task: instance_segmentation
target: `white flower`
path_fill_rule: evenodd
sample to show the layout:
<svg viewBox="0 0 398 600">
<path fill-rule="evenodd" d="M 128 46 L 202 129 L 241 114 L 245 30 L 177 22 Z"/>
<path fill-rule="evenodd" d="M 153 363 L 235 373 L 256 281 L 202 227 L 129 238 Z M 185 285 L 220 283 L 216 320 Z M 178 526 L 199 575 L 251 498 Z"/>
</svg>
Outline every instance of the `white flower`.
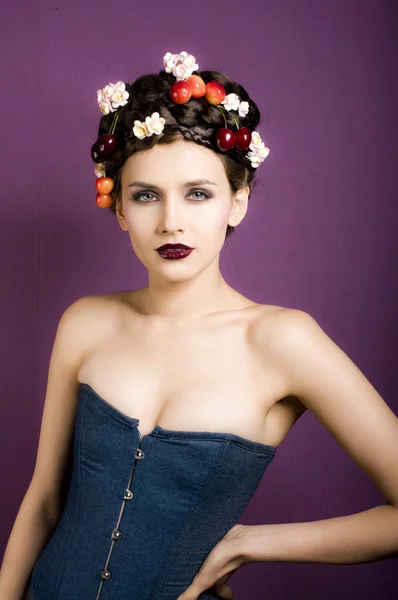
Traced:
<svg viewBox="0 0 398 600">
<path fill-rule="evenodd" d="M 158 112 L 154 112 L 151 116 L 146 117 L 145 121 L 147 129 L 151 136 L 154 133 L 158 135 L 163 131 L 165 120 L 164 118 L 161 118 Z"/>
<path fill-rule="evenodd" d="M 225 109 L 229 111 L 234 110 L 239 110 L 239 117 L 243 117 L 247 115 L 249 111 L 249 103 L 246 101 L 240 101 L 238 95 L 234 93 L 229 93 L 224 99 L 224 100 L 220 103 L 224 105 Z"/>
<path fill-rule="evenodd" d="M 182 53 L 180 53 L 180 59 L 187 68 L 192 71 L 197 70 L 198 70 L 198 66 L 195 62 L 195 57 L 191 54 L 183 53 L 185 54 L 182 58 Z"/>
<path fill-rule="evenodd" d="M 164 55 L 163 60 L 163 65 L 165 69 L 166 72 L 171 73 L 172 71 L 178 55 L 168 52 Z"/>
<path fill-rule="evenodd" d="M 110 114 L 108 113 L 112 111 L 111 104 L 108 102 L 103 101 L 99 103 L 99 107 L 102 113 L 105 115 Z"/>
<path fill-rule="evenodd" d="M 97 163 L 94 168 L 94 172 L 97 178 L 101 177 L 105 177 L 106 173 L 105 166 L 105 162 L 101 163 Z"/>
<path fill-rule="evenodd" d="M 249 151 L 246 155 L 249 160 L 251 161 L 252 167 L 257 168 L 265 159 L 269 155 L 270 150 L 264 143 L 261 139 L 259 132 L 253 130 L 251 139 L 251 143 L 249 147 Z"/>
<path fill-rule="evenodd" d="M 111 103 L 113 108 L 115 109 L 126 104 L 130 94 L 126 91 L 124 82 L 118 81 L 114 86 L 113 92 L 110 98 Z"/>
<path fill-rule="evenodd" d="M 104 90 L 97 90 L 97 100 L 99 107 L 101 111 L 104 115 L 108 114 L 111 110 L 111 105 L 109 99 L 109 98 L 106 94 L 106 88 L 102 89 Z"/>
<path fill-rule="evenodd" d="M 192 72 L 198 70 L 199 68 L 198 64 L 195 61 L 195 57 L 191 54 L 187 53 L 185 50 L 177 54 L 173 54 L 169 52 L 166 53 L 163 58 L 163 67 L 167 73 L 173 73 L 177 80 L 182 80 L 187 78 L 192 75 Z"/>
<path fill-rule="evenodd" d="M 255 131 L 252 132 L 251 140 L 250 149 L 255 150 L 256 148 L 260 148 L 263 143 L 260 135 L 259 132 Z"/>
<path fill-rule="evenodd" d="M 102 91 L 103 97 L 104 99 L 108 99 L 108 101 L 111 97 L 112 96 L 114 87 L 113 84 L 108 84 Z"/>
<path fill-rule="evenodd" d="M 225 109 L 229 111 L 232 110 L 238 110 L 240 101 L 238 96 L 234 93 L 229 93 L 231 94 L 226 95 L 224 99 L 224 100 L 220 103 L 224 105 Z"/>
<path fill-rule="evenodd" d="M 109 114 L 109 112 L 115 112 L 117 108 L 126 104 L 129 97 L 129 93 L 125 90 L 125 84 L 120 81 L 115 84 L 110 83 L 101 90 L 97 90 L 97 100 L 99 107 L 101 111 L 104 115 Z"/>
<path fill-rule="evenodd" d="M 267 157 L 270 151 L 270 150 L 268 147 L 262 146 L 257 152 L 258 157 L 262 159 L 263 160 Z"/>
<path fill-rule="evenodd" d="M 136 120 L 134 122 L 133 132 L 135 136 L 142 140 L 145 137 L 149 137 L 155 134 L 159 135 L 163 130 L 165 123 L 165 119 L 161 117 L 158 112 L 154 112 L 151 116 L 147 116 L 143 122 Z"/>
<path fill-rule="evenodd" d="M 251 162 L 251 166 L 254 168 L 256 168 L 260 165 L 262 161 L 257 156 L 254 152 L 248 152 L 247 155 Z"/>
<path fill-rule="evenodd" d="M 246 101 L 241 101 L 239 107 L 239 116 L 243 117 L 247 115 L 249 111 L 249 103 Z"/>
<path fill-rule="evenodd" d="M 148 135 L 148 131 L 145 122 L 142 122 L 138 120 L 135 120 L 134 123 L 133 132 L 134 134 L 137 138 L 142 139 Z"/>
<path fill-rule="evenodd" d="M 173 73 L 177 78 L 177 80 L 182 80 L 190 76 L 191 74 L 190 70 L 182 63 L 180 63 L 175 66 Z"/>
</svg>

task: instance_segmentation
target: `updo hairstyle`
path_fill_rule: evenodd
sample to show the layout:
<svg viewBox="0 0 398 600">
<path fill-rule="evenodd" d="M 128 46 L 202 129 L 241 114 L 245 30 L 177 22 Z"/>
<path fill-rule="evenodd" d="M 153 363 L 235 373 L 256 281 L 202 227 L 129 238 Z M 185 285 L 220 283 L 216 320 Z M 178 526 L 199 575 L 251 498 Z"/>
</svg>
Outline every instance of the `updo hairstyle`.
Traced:
<svg viewBox="0 0 398 600">
<path fill-rule="evenodd" d="M 224 111 L 209 103 L 205 97 L 190 99 L 186 104 L 175 104 L 169 96 L 169 90 L 176 79 L 173 74 L 162 70 L 157 74 L 146 74 L 136 79 L 133 84 L 125 84 L 129 97 L 127 103 L 118 109 L 119 115 L 114 132 L 119 140 L 119 147 L 106 161 L 106 176 L 114 179 L 114 187 L 111 193 L 113 199 L 109 209 L 116 214 L 116 204 L 121 201 L 121 175 L 123 166 L 127 159 L 135 153 L 149 149 L 157 144 L 169 144 L 182 137 L 211 149 L 220 155 L 232 194 L 248 185 L 251 194 L 255 186 L 254 175 L 255 170 L 249 159 L 245 157 L 245 153 L 234 148 L 226 153 L 220 150 L 215 141 L 215 133 L 219 128 L 227 126 L 232 129 L 236 129 L 233 119 Z M 224 86 L 227 94 L 236 93 L 241 101 L 249 102 L 249 110 L 246 116 L 240 117 L 235 110 L 233 115 L 241 127 L 248 127 L 251 131 L 255 130 L 260 120 L 260 112 L 255 102 L 251 100 L 245 88 L 216 70 L 195 71 L 206 83 L 214 79 Z M 133 133 L 134 120 L 142 121 L 154 112 L 158 112 L 165 120 L 165 125 L 162 133 L 139 139 Z M 112 112 L 101 118 L 97 136 L 109 132 L 114 115 Z M 234 227 L 227 225 L 226 238 L 232 234 Z M 223 111 L 227 120 L 226 125 L 222 113 Z"/>
</svg>

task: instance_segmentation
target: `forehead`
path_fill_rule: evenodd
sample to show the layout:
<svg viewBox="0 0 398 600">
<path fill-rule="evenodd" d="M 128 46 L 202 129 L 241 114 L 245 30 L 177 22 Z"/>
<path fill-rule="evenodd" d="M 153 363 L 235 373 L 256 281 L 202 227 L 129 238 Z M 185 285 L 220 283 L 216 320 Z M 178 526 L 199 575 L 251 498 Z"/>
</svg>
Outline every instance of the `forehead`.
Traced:
<svg viewBox="0 0 398 600">
<path fill-rule="evenodd" d="M 140 180 L 147 176 L 147 181 L 162 180 L 174 180 L 184 178 L 184 180 L 204 178 L 221 180 L 225 178 L 223 165 L 216 152 L 193 142 L 178 139 L 170 144 L 158 144 L 148 150 L 136 153 L 127 159 L 123 169 L 122 177 L 125 182 L 132 177 L 140 173 Z"/>
</svg>

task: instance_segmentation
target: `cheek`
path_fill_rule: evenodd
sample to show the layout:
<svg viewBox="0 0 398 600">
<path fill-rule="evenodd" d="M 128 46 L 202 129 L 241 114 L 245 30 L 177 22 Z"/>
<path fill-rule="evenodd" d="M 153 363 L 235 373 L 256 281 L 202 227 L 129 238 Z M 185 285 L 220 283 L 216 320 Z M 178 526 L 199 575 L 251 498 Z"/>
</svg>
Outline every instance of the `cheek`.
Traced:
<svg viewBox="0 0 398 600">
<path fill-rule="evenodd" d="M 144 239 L 149 232 L 153 230 L 154 223 L 153 218 L 150 213 L 150 211 L 136 211 L 132 209 L 127 212 L 126 217 L 126 223 L 131 236 L 135 238 L 139 241 L 140 239 Z"/>
<path fill-rule="evenodd" d="M 199 226 L 208 229 L 216 230 L 222 228 L 226 225 L 229 218 L 230 210 L 230 205 L 226 202 L 210 202 L 205 206 L 197 207 L 198 209 L 193 216 L 193 222 Z"/>
<path fill-rule="evenodd" d="M 142 215 L 136 216 L 131 213 L 126 217 L 126 223 L 130 240 L 134 251 L 139 255 L 143 253 L 151 241 L 153 241 L 153 223 L 143 217 Z"/>
<path fill-rule="evenodd" d="M 216 231 L 224 230 L 227 225 L 230 214 L 230 205 L 226 203 L 225 203 L 212 207 L 211 213 L 206 216 L 206 227 L 211 230 Z"/>
</svg>

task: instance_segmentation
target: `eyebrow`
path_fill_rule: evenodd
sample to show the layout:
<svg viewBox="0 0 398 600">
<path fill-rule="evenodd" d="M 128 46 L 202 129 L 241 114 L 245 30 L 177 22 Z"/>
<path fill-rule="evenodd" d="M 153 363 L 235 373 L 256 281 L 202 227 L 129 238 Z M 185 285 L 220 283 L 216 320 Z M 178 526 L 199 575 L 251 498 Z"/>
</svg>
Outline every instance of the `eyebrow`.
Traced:
<svg viewBox="0 0 398 600">
<path fill-rule="evenodd" d="M 185 187 L 207 184 L 208 185 L 217 185 L 216 183 L 207 179 L 200 179 L 202 180 L 197 180 L 186 182 L 182 185 Z M 153 184 L 139 181 L 135 181 L 133 182 L 127 186 L 128 188 L 133 187 L 147 187 L 152 188 L 158 190 L 162 189 Z"/>
</svg>

